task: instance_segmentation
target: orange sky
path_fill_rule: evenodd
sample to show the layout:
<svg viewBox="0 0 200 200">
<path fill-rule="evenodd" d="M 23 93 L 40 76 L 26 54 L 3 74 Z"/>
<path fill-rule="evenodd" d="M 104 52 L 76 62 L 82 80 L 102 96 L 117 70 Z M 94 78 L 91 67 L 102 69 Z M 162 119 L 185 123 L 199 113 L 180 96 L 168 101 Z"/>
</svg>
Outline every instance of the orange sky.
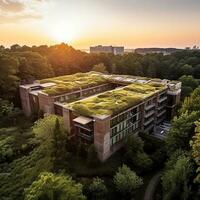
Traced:
<svg viewBox="0 0 200 200">
<path fill-rule="evenodd" d="M 68 43 L 76 48 L 87 48 L 92 45 L 102 44 L 107 45 L 122 45 L 127 48 L 146 47 L 183 47 L 196 45 L 200 46 L 200 28 L 199 24 L 200 20 L 200 1 L 196 0 L 130 0 L 77 0 L 11 0 L 0 0 L 0 44 L 7 46 L 17 43 L 23 45 L 28 45 L 53 44 L 63 42 Z"/>
</svg>

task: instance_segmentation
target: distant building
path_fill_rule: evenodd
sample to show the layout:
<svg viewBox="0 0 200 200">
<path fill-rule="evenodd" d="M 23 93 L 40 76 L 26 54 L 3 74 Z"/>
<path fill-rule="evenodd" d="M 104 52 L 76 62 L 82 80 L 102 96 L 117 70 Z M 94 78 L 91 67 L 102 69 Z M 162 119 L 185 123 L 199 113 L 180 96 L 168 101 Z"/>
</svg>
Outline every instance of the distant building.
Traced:
<svg viewBox="0 0 200 200">
<path fill-rule="evenodd" d="M 99 46 L 90 47 L 90 53 L 113 53 L 115 55 L 123 55 L 124 53 L 124 47 L 120 46 L 118 47 L 114 46 L 116 47 L 112 46 L 107 46 L 97 45 Z"/>
<path fill-rule="evenodd" d="M 142 55 L 151 54 L 155 53 L 160 54 L 160 53 L 164 55 L 170 55 L 170 54 L 175 52 L 179 50 L 180 49 L 172 48 L 138 48 L 134 50 L 136 51 L 135 52 Z"/>
<path fill-rule="evenodd" d="M 195 45 L 192 47 L 186 47 L 185 50 L 189 50 L 193 51 L 196 50 L 200 50 L 199 46 Z"/>
</svg>

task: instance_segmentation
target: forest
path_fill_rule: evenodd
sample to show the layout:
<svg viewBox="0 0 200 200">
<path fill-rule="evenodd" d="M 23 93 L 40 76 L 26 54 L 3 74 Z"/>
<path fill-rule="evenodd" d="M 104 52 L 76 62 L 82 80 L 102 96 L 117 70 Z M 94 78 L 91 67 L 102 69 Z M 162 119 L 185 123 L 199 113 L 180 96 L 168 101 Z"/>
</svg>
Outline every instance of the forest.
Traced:
<svg viewBox="0 0 200 200">
<path fill-rule="evenodd" d="M 196 200 L 200 198 L 200 120 L 200 51 L 182 50 L 175 52 L 170 55 L 156 54 L 141 55 L 136 53 L 130 53 L 122 55 L 104 54 L 88 54 L 63 43 L 58 45 L 50 46 L 43 45 L 30 47 L 26 46 L 12 45 L 9 49 L 0 45 L 0 187 L 0 199 L 5 200 L 77 200 L 132 199 L 141 200 L 150 179 L 157 173 L 161 172 L 161 180 L 155 192 L 154 200 L 186 200 L 192 199 Z M 181 102 L 177 111 L 177 115 L 172 121 L 172 127 L 165 141 L 161 141 L 148 135 L 142 133 L 137 136 L 129 136 L 125 142 L 125 146 L 104 163 L 100 163 L 94 145 L 86 145 L 82 143 L 76 145 L 70 142 L 63 124 L 63 119 L 54 115 L 45 116 L 42 112 L 28 118 L 22 114 L 19 95 L 19 84 L 30 83 L 36 80 L 51 77 L 90 71 L 97 71 L 105 73 L 124 74 L 182 81 L 182 91 Z"/>
</svg>

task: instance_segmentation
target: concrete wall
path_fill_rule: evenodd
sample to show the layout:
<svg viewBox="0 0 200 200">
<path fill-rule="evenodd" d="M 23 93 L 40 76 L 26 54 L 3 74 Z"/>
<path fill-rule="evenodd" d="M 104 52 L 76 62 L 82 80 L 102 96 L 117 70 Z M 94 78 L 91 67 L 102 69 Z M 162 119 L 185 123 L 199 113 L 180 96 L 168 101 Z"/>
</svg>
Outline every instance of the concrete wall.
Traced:
<svg viewBox="0 0 200 200">
<path fill-rule="evenodd" d="M 64 125 L 65 128 L 70 135 L 71 132 L 71 125 L 72 127 L 71 120 L 71 111 L 68 109 L 63 107 L 63 111 Z"/>
<path fill-rule="evenodd" d="M 30 116 L 32 112 L 31 109 L 30 100 L 29 93 L 29 89 L 23 88 L 25 87 L 21 87 L 19 88 L 20 92 L 20 95 L 21 103 L 23 111 L 26 116 Z"/>
<path fill-rule="evenodd" d="M 42 93 L 38 93 L 39 104 L 39 108 L 42 110 L 43 110 L 44 113 L 50 114 L 54 114 L 54 99 L 51 97 L 47 95 Z"/>
<path fill-rule="evenodd" d="M 103 119 L 95 118 L 94 125 L 94 144 L 97 150 L 99 157 L 99 158 L 101 161 L 105 161 L 112 153 L 110 150 L 110 116 L 104 118 Z"/>
</svg>

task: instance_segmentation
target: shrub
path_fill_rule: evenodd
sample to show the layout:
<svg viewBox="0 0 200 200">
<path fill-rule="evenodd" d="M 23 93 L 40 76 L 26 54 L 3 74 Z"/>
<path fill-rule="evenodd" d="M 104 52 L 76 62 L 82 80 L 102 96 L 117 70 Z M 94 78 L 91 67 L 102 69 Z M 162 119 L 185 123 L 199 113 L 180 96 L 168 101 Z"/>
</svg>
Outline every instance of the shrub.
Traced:
<svg viewBox="0 0 200 200">
<path fill-rule="evenodd" d="M 98 165 L 99 161 L 97 152 L 95 147 L 93 143 L 89 148 L 88 151 L 87 160 L 87 164 L 89 167 L 93 167 Z"/>
<path fill-rule="evenodd" d="M 113 180 L 117 190 L 123 198 L 130 199 L 134 194 L 137 188 L 138 189 L 143 183 L 143 182 L 142 178 L 138 177 L 136 173 L 135 172 L 130 170 L 130 168 L 125 165 L 124 165 L 118 169 L 118 171 L 114 177 L 114 180 Z"/>
<path fill-rule="evenodd" d="M 87 146 L 81 142 L 79 142 L 77 149 L 77 154 L 79 157 L 86 158 L 87 156 Z"/>
<path fill-rule="evenodd" d="M 94 200 L 105 200 L 106 198 L 106 196 L 107 192 L 108 192 L 103 180 L 97 177 L 98 178 L 94 178 L 92 182 L 89 186 L 87 193 L 88 193 L 88 199 L 91 200 L 89 199 Z"/>
</svg>

